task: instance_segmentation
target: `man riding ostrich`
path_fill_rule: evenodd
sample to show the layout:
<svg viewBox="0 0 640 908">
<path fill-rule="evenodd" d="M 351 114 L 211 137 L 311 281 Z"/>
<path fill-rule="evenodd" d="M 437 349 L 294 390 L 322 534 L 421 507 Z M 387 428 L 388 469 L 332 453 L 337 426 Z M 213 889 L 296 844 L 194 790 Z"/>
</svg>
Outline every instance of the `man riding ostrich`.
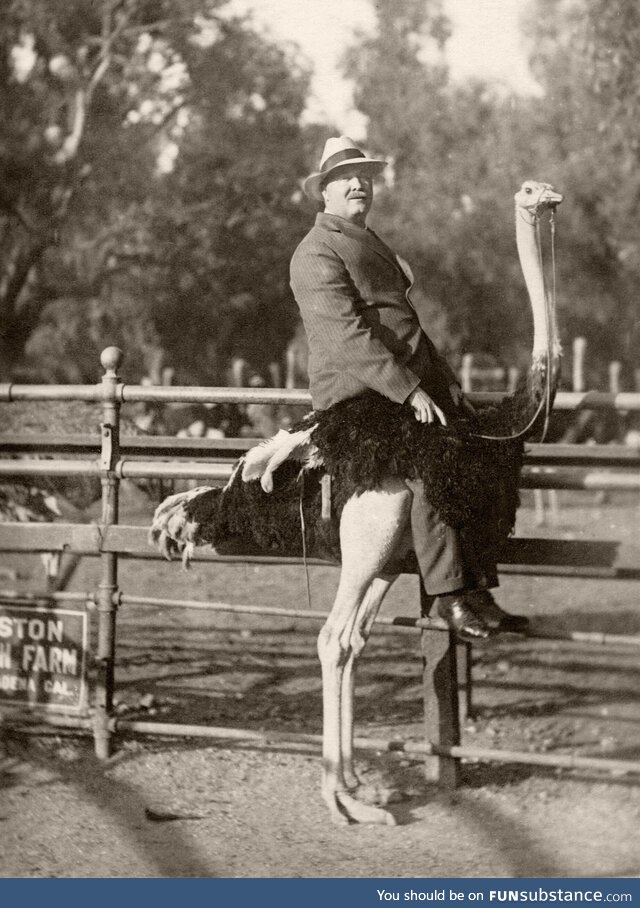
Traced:
<svg viewBox="0 0 640 908">
<path fill-rule="evenodd" d="M 290 281 L 308 337 L 310 390 L 314 409 L 299 425 L 257 446 L 241 460 L 224 490 L 201 488 L 167 498 L 156 511 L 149 538 L 168 556 L 181 552 L 186 563 L 197 544 L 219 545 L 228 536 L 245 538 L 272 552 L 295 543 L 282 524 L 301 526 L 285 514 L 303 512 L 304 551 L 331 552 L 342 560 L 337 597 L 317 640 L 323 680 L 323 797 L 335 822 L 393 823 L 393 816 L 382 808 L 361 803 L 355 795 L 359 784 L 353 765 L 353 696 L 355 668 L 385 594 L 398 575 L 404 556 L 414 551 L 424 587 L 439 615 L 460 640 L 478 642 L 498 632 L 526 633 L 528 620 L 501 610 L 489 590 L 497 585 L 496 551 L 515 523 L 523 437 L 548 413 L 558 372 L 559 353 L 554 318 L 544 287 L 536 229 L 540 212 L 554 208 L 563 198 L 547 184 L 527 181 L 516 196 L 516 227 L 519 255 L 534 312 L 534 345 L 529 385 L 494 411 L 477 414 L 463 395 L 456 377 L 423 330 L 409 295 L 413 282 L 410 269 L 365 223 L 373 201 L 373 181 L 387 163 L 367 156 L 346 136 L 327 140 L 319 169 L 305 180 L 306 195 L 325 204 L 313 227 L 293 254 Z M 330 484 L 318 478 L 329 474 Z"/>
</svg>

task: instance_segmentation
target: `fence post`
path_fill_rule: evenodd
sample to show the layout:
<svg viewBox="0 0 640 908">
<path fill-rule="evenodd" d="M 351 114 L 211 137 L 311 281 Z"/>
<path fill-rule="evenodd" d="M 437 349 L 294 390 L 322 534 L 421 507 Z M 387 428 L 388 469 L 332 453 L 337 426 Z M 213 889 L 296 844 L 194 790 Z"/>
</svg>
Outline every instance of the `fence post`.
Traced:
<svg viewBox="0 0 640 908">
<path fill-rule="evenodd" d="M 473 355 L 469 353 L 463 355 L 461 363 L 459 378 L 463 392 L 468 393 L 472 392 L 472 383 Z"/>
<path fill-rule="evenodd" d="M 584 369 L 585 365 L 586 339 L 583 337 L 576 337 L 573 342 L 573 357 L 572 386 L 574 392 L 583 392 L 585 389 Z"/>
<path fill-rule="evenodd" d="M 118 584 L 117 572 L 118 568 L 117 553 L 103 552 L 101 556 L 102 573 L 97 593 L 98 631 L 97 654 L 98 671 L 96 681 L 94 704 L 94 742 L 96 755 L 100 759 L 109 758 L 111 750 L 110 722 L 113 706 L 117 598 Z M 120 403 L 118 399 L 118 378 L 117 371 L 123 359 L 123 352 L 118 347 L 107 347 L 102 353 L 100 359 L 105 372 L 102 378 L 102 397 L 101 450 L 100 465 L 102 489 L 102 511 L 101 524 L 103 529 L 118 522 L 119 480 L 115 472 L 115 468 L 120 456 Z"/>
<path fill-rule="evenodd" d="M 473 648 L 470 643 L 465 642 L 458 645 L 458 674 L 464 676 L 464 696 L 463 707 L 461 710 L 461 716 L 466 720 L 471 720 L 475 719 L 477 714 L 474 701 L 473 682 Z"/>
<path fill-rule="evenodd" d="M 620 380 L 622 368 L 622 364 L 619 360 L 610 362 L 608 367 L 609 379 L 609 390 L 611 394 L 619 394 L 621 389 L 621 382 Z"/>
<path fill-rule="evenodd" d="M 458 746 L 460 742 L 460 729 L 457 662 L 457 642 L 454 634 L 428 630 L 423 630 L 421 634 L 421 645 L 423 660 L 423 689 L 425 728 L 427 741 L 444 746 Z M 425 777 L 430 781 L 437 781 L 440 786 L 451 789 L 459 785 L 459 759 L 450 756 L 428 755 L 425 759 Z M 427 617 L 433 604 L 433 597 L 427 596 L 420 578 L 421 616 Z"/>
</svg>

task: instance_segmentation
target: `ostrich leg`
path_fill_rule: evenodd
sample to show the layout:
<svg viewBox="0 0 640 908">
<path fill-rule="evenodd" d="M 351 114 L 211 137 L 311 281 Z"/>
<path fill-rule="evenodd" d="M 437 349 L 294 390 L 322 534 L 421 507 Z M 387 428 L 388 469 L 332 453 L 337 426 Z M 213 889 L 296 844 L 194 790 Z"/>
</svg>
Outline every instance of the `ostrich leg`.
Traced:
<svg viewBox="0 0 640 908">
<path fill-rule="evenodd" d="M 343 775 L 348 788 L 351 792 L 359 787 L 360 781 L 355 771 L 353 755 L 354 721 L 354 681 L 357 662 L 366 645 L 379 609 L 386 594 L 398 575 L 392 574 L 379 576 L 374 578 L 359 608 L 350 641 L 349 656 L 343 672 L 341 696 L 341 751 Z"/>
<path fill-rule="evenodd" d="M 393 579 L 380 576 L 391 555 L 396 551 L 406 534 L 409 522 L 411 494 L 402 480 L 391 479 L 385 481 L 378 490 L 365 492 L 349 499 L 343 511 L 340 528 L 342 559 L 342 568 L 336 599 L 318 640 L 318 651 L 322 669 L 323 693 L 323 763 L 322 794 L 335 822 L 343 824 L 349 822 L 392 823 L 391 815 L 381 809 L 362 804 L 348 794 L 349 784 L 355 781 L 352 762 L 354 658 L 362 652 L 366 638 L 362 631 L 368 629 Z"/>
</svg>

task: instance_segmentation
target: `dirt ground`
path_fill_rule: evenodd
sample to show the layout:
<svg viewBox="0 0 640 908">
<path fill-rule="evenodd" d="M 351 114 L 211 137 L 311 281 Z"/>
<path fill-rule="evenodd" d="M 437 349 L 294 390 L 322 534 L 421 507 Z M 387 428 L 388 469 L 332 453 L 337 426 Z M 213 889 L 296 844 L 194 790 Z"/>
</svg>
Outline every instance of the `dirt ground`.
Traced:
<svg viewBox="0 0 640 908">
<path fill-rule="evenodd" d="M 118 737 L 114 756 L 102 765 L 93 757 L 91 740 L 62 733 L 39 737 L 4 730 L 0 768 L 0 875 L 6 877 L 547 877 L 637 876 L 640 872 L 640 777 L 509 764 L 463 762 L 463 786 L 450 794 L 425 781 L 421 763 L 393 754 L 364 751 L 359 755 L 359 769 L 371 787 L 389 796 L 397 827 L 332 826 L 319 794 L 320 757 L 317 746 L 267 745 L 222 741 Z M 321 733 L 321 685 L 315 646 L 318 622 L 155 607 L 122 607 L 118 619 L 117 712 L 120 717 L 243 728 Z M 640 664 L 638 647 L 504 638 L 474 649 L 474 717 L 464 720 L 464 745 L 640 760 Z M 510 576 L 504 578 L 497 598 L 504 607 L 530 615 L 538 627 L 640 635 L 637 583 Z M 357 679 L 357 734 L 366 737 L 423 740 L 419 635 L 380 629 L 368 645 Z M 303 568 L 201 564 L 185 575 L 178 565 L 138 562 L 122 563 L 119 585 L 129 593 L 305 608 L 306 592 Z M 637 500 L 604 504 L 564 493 L 559 526 L 540 532 L 568 537 L 638 538 L 640 511 Z M 6 556 L 4 587 L 29 588 L 41 569 L 36 558 Z M 416 578 L 402 577 L 383 606 L 386 614 L 417 614 Z M 313 567 L 310 572 L 313 609 L 326 610 L 335 591 L 337 570 Z M 124 500 L 122 522 L 146 522 L 150 505 L 139 492 L 130 489 Z M 91 590 L 97 583 L 98 563 L 88 560 L 80 565 L 69 589 Z M 532 511 L 525 499 L 520 528 L 532 532 Z"/>
</svg>

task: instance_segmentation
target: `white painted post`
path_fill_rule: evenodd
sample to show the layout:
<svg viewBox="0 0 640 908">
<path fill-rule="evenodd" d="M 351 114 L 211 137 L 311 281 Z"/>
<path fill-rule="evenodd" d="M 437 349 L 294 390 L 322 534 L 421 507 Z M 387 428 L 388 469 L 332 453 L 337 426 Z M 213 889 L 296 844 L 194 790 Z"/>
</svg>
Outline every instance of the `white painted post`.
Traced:
<svg viewBox="0 0 640 908">
<path fill-rule="evenodd" d="M 611 361 L 608 368 L 609 374 L 609 393 L 616 394 L 620 393 L 621 387 L 620 378 L 622 366 L 622 363 L 618 361 Z"/>
<path fill-rule="evenodd" d="M 584 369 L 586 345 L 586 339 L 583 337 L 576 337 L 573 342 L 573 367 L 572 384 L 574 392 L 582 392 L 585 390 Z"/>
<path fill-rule="evenodd" d="M 463 392 L 468 393 L 472 391 L 472 378 L 473 358 L 473 354 L 468 353 L 463 355 L 460 370 L 460 381 Z"/>
</svg>

